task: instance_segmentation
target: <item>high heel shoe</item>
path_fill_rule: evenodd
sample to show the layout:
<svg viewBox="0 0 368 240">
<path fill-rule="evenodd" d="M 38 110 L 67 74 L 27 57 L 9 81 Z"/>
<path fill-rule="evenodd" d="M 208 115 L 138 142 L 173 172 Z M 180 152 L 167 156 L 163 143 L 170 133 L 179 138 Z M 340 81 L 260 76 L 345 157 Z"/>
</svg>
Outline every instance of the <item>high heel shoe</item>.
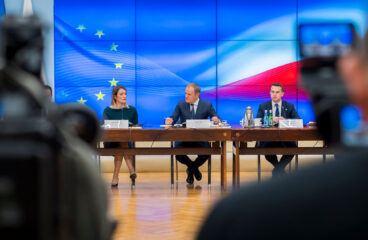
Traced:
<svg viewBox="0 0 368 240">
<path fill-rule="evenodd" d="M 117 183 L 111 183 L 111 187 L 118 187 L 118 183 L 119 179 L 116 180 L 118 180 Z"/>
<path fill-rule="evenodd" d="M 136 173 L 134 173 L 130 175 L 130 178 L 132 182 L 133 187 L 135 184 L 135 180 L 137 176 Z"/>
</svg>

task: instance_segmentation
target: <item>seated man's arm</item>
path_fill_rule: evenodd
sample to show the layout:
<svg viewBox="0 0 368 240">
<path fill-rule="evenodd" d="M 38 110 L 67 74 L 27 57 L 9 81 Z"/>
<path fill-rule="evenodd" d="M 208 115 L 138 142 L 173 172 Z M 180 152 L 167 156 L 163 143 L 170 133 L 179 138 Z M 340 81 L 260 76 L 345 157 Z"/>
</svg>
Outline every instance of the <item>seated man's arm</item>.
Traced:
<svg viewBox="0 0 368 240">
<path fill-rule="evenodd" d="M 212 104 L 210 104 L 209 115 L 211 118 L 211 120 L 215 123 L 213 124 L 218 124 L 220 122 L 220 118 L 214 109 Z"/>
<path fill-rule="evenodd" d="M 298 114 L 295 109 L 294 105 L 293 104 L 289 104 L 288 107 L 288 113 L 287 111 L 286 116 L 285 118 L 281 116 L 279 117 L 274 117 L 274 119 L 273 119 L 275 123 L 278 123 L 280 119 L 281 120 L 282 120 L 286 118 L 291 119 L 300 119 L 299 115 Z"/>
<path fill-rule="evenodd" d="M 212 120 L 214 124 L 219 124 L 220 120 L 217 116 L 214 116 L 210 119 Z"/>
<path fill-rule="evenodd" d="M 257 118 L 262 118 L 262 122 L 263 121 L 264 113 L 264 107 L 263 109 L 262 104 L 260 104 L 258 110 L 256 117 Z"/>
<path fill-rule="evenodd" d="M 180 111 L 179 102 L 176 106 L 175 110 L 174 111 L 171 115 L 170 117 L 165 119 L 165 123 L 166 125 L 170 125 L 175 124 L 178 120 L 180 115 Z"/>
<path fill-rule="evenodd" d="M 291 111 L 290 114 L 290 118 L 293 119 L 300 119 L 300 117 L 296 111 L 296 110 L 293 104 L 291 104 L 290 111 Z"/>
</svg>

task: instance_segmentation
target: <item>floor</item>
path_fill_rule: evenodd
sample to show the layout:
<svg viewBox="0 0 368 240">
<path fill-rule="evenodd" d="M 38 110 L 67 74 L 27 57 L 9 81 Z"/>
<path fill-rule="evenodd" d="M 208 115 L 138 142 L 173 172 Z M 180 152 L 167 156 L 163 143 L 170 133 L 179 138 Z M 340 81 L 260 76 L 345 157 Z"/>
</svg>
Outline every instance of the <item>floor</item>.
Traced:
<svg viewBox="0 0 368 240">
<path fill-rule="evenodd" d="M 111 209 L 119 223 L 113 239 L 116 240 L 135 239 L 156 240 L 173 239 L 183 240 L 194 239 L 211 207 L 224 196 L 232 191 L 230 172 L 227 177 L 228 181 L 228 190 L 225 192 L 221 191 L 220 184 L 220 174 L 216 172 L 212 174 L 212 184 L 209 188 L 207 182 L 207 174 L 203 172 L 203 180 L 192 185 L 187 185 L 185 181 L 186 174 L 179 172 L 179 182 L 171 186 L 170 181 L 170 175 L 167 171 L 162 173 L 137 173 L 138 177 L 134 188 L 131 187 L 129 176 L 125 173 L 121 173 L 118 189 L 111 189 L 109 184 L 111 180 L 112 174 L 108 173 L 103 174 L 109 187 L 109 191 L 111 195 Z M 257 183 L 257 172 L 241 172 L 241 185 L 253 184 Z M 262 181 L 270 178 L 271 172 L 262 172 Z"/>
</svg>

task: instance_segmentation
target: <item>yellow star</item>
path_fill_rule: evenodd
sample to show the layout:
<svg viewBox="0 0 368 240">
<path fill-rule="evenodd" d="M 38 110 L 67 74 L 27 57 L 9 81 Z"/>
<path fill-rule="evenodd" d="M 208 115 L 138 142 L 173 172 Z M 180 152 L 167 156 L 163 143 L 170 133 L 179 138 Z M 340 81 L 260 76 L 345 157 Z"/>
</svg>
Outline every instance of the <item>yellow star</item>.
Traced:
<svg viewBox="0 0 368 240">
<path fill-rule="evenodd" d="M 96 35 L 100 38 L 101 38 L 101 36 L 105 35 L 102 30 L 98 30 L 95 34 Z"/>
<path fill-rule="evenodd" d="M 76 29 L 81 31 L 79 32 L 83 32 L 83 30 L 87 29 L 83 26 L 85 25 L 79 25 Z"/>
<path fill-rule="evenodd" d="M 103 97 L 107 94 L 102 94 L 100 90 L 99 94 L 94 94 L 97 96 L 97 100 L 104 100 Z"/>
<path fill-rule="evenodd" d="M 117 47 L 120 46 L 114 43 L 113 42 L 110 48 L 110 51 L 117 51 Z"/>
<path fill-rule="evenodd" d="M 117 70 L 118 69 L 120 69 L 118 68 L 122 69 L 123 63 L 114 63 Z"/>
<path fill-rule="evenodd" d="M 112 81 L 108 81 L 112 84 L 111 85 L 110 87 L 117 86 L 118 81 L 115 80 L 115 78 L 113 78 Z"/>
<path fill-rule="evenodd" d="M 87 103 L 87 100 L 84 100 L 82 96 L 81 99 L 77 100 L 78 103 L 85 104 L 86 101 Z"/>
</svg>

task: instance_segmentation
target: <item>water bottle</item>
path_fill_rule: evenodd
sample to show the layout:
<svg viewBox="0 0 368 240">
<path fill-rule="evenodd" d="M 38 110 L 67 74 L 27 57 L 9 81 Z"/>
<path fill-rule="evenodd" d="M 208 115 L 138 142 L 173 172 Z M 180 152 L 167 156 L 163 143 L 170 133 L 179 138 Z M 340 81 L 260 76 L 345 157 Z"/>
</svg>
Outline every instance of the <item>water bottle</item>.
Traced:
<svg viewBox="0 0 368 240">
<path fill-rule="evenodd" d="M 273 125 L 273 114 L 271 109 L 269 115 L 269 119 L 268 123 L 269 127 L 273 127 L 274 123 Z"/>
<path fill-rule="evenodd" d="M 268 122 L 268 114 L 266 109 L 264 115 L 264 120 L 263 118 L 264 122 L 263 123 L 265 128 L 269 127 Z"/>
</svg>

